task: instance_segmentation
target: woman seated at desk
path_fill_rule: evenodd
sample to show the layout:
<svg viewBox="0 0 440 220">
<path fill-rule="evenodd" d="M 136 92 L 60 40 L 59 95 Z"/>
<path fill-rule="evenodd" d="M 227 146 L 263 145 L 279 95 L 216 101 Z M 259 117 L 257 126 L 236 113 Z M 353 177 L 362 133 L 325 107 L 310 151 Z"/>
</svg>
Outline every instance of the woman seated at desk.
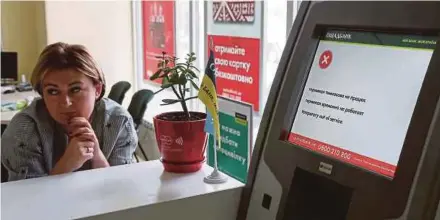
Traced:
<svg viewBox="0 0 440 220">
<path fill-rule="evenodd" d="M 85 47 L 78 45 L 71 45 L 63 43 L 56 43 L 46 47 L 41 54 L 31 77 L 31 85 L 43 98 L 34 100 L 31 105 L 14 116 L 2 136 L 1 144 L 2 162 L 8 173 L 8 181 L 67 173 L 79 170 L 84 170 L 133 163 L 133 154 L 137 146 L 137 136 L 132 118 L 126 110 L 115 102 L 103 97 L 105 90 L 105 80 L 103 74 Z"/>
</svg>

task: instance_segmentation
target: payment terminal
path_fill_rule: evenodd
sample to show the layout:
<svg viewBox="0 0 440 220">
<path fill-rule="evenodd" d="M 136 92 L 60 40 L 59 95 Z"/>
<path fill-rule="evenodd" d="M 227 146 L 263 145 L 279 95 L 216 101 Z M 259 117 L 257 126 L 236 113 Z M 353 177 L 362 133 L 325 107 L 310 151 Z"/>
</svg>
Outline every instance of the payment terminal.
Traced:
<svg viewBox="0 0 440 220">
<path fill-rule="evenodd" d="M 312 2 L 303 2 L 293 25 L 284 50 L 264 113 L 252 158 L 248 182 L 243 192 L 237 218 L 244 220 L 369 220 L 400 219 L 417 220 L 434 219 L 440 195 L 440 124 L 438 119 L 440 86 L 440 2 L 397 1 L 389 2 L 316 1 Z"/>
</svg>

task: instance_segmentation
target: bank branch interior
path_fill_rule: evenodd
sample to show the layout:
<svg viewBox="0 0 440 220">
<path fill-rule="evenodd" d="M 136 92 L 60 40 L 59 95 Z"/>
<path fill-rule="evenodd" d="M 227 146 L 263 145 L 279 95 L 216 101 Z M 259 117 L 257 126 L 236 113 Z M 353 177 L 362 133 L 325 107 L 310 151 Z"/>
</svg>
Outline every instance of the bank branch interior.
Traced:
<svg viewBox="0 0 440 220">
<path fill-rule="evenodd" d="M 440 2 L 406 1 L 190 1 L 1 1 L 1 216 L 1 220 L 54 219 L 261 220 L 440 220 L 439 200 L 440 196 Z"/>
</svg>

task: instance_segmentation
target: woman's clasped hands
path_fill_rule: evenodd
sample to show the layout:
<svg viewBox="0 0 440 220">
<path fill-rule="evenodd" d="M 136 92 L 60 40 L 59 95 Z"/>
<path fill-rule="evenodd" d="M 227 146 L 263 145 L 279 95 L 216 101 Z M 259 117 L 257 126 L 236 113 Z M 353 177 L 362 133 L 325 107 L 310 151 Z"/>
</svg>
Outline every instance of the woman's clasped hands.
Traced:
<svg viewBox="0 0 440 220">
<path fill-rule="evenodd" d="M 78 169 L 87 161 L 94 158 L 95 154 L 99 153 L 99 143 L 93 129 L 87 119 L 80 117 L 74 117 L 69 121 L 68 128 L 69 143 L 65 152 L 66 159 L 70 165 L 74 170 Z"/>
<path fill-rule="evenodd" d="M 82 167 L 85 162 L 92 159 L 92 167 L 96 168 L 99 167 L 104 167 L 108 166 L 108 163 L 101 150 L 100 151 L 99 143 L 94 131 L 89 122 L 86 118 L 82 117 L 74 117 L 69 121 L 67 129 L 68 134 L 69 138 L 69 142 L 64 153 L 62 157 L 54 169 L 54 172 L 58 171 L 62 173 L 74 171 Z"/>
</svg>

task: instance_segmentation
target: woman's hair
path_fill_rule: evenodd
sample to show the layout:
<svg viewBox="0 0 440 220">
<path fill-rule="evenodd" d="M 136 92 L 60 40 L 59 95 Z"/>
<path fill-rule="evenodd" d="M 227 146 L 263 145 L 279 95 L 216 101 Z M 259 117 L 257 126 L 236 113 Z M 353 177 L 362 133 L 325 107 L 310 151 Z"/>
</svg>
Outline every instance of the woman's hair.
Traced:
<svg viewBox="0 0 440 220">
<path fill-rule="evenodd" d="M 103 88 L 100 96 L 98 100 L 102 98 L 105 92 L 105 78 L 103 73 L 98 66 L 96 62 L 85 47 L 81 45 L 72 45 L 65 43 L 59 42 L 47 46 L 40 55 L 31 76 L 31 83 L 34 89 L 42 96 L 42 81 L 47 73 L 51 71 L 64 70 L 71 69 L 79 72 L 91 78 L 95 84 L 101 83 Z"/>
</svg>

